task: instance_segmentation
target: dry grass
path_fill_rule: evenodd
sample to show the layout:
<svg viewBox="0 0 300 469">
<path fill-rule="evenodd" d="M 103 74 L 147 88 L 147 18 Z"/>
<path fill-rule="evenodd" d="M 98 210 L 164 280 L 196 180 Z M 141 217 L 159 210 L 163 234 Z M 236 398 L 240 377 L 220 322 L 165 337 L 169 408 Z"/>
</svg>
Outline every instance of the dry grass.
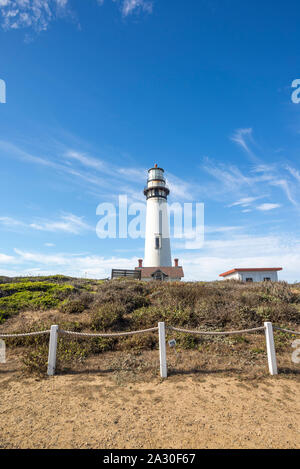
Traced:
<svg viewBox="0 0 300 469">
<path fill-rule="evenodd" d="M 61 328 L 76 331 L 115 331 L 134 330 L 151 327 L 161 320 L 171 325 L 192 328 L 200 328 L 204 330 L 224 330 L 248 328 L 261 326 L 266 319 L 278 325 L 296 329 L 300 326 L 300 285 L 290 286 L 284 282 L 276 283 L 244 284 L 235 282 L 214 282 L 178 283 L 142 282 L 129 280 L 100 282 L 76 279 L 51 277 L 44 279 L 39 277 L 37 283 L 32 278 L 29 282 L 30 291 L 38 292 L 40 287 L 46 291 L 40 292 L 43 305 L 43 294 L 55 292 L 56 298 L 63 294 L 57 309 L 42 310 L 38 309 L 21 311 L 8 317 L 0 326 L 2 332 L 24 332 L 47 329 L 53 324 L 58 324 Z M 244 368 L 258 374 L 258 369 L 264 369 L 265 359 L 265 345 L 263 335 L 259 333 L 250 335 L 218 337 L 195 336 L 179 333 L 168 333 L 167 339 L 175 338 L 177 343 L 177 355 L 172 351 L 175 365 L 171 364 L 170 371 L 183 373 L 186 366 L 191 366 L 194 371 L 216 369 L 220 366 L 228 370 L 233 369 L 237 373 L 243 373 Z M 139 372 L 144 371 L 143 359 L 139 366 L 139 353 L 158 349 L 158 337 L 155 333 L 127 337 L 107 339 L 71 339 L 64 336 L 59 340 L 58 351 L 58 371 L 66 371 L 81 366 L 91 358 L 102 360 L 104 353 L 114 351 L 115 364 L 119 361 L 129 363 L 133 369 L 138 368 Z M 37 338 L 15 339 L 7 340 L 7 347 L 15 352 L 22 350 L 24 366 L 31 372 L 46 374 L 48 336 L 42 336 Z M 279 359 L 291 351 L 292 335 L 275 331 L 276 348 Z M 26 281 L 15 282 L 5 283 L 0 294 L 9 299 L 9 293 L 18 294 L 18 285 L 26 294 Z M 125 377 L 121 363 L 119 368 Z M 197 357 L 196 363 L 192 357 Z M 133 353 L 133 358 L 128 356 Z"/>
<path fill-rule="evenodd" d="M 176 338 L 176 349 L 167 348 L 168 380 L 160 379 L 157 332 L 116 339 L 86 339 L 61 336 L 58 343 L 57 375 L 48 379 L 46 375 L 48 336 L 7 340 L 7 363 L 0 366 L 0 386 L 6 398 L 0 401 L 0 448 L 286 448 L 300 447 L 299 430 L 299 365 L 293 364 L 291 358 L 293 336 L 275 330 L 275 338 L 279 375 L 271 378 L 268 372 L 264 333 L 258 333 L 236 336 L 195 336 L 167 331 L 167 340 Z M 20 308 L 18 314 L 9 315 L 0 325 L 0 332 L 20 332 L 47 329 L 53 324 L 58 324 L 61 328 L 78 331 L 111 330 L 134 330 L 155 325 L 159 319 L 175 326 L 208 330 L 227 330 L 260 326 L 267 319 L 275 324 L 299 330 L 300 285 L 275 284 L 203 283 L 169 284 L 128 281 L 100 282 L 77 279 L 51 277 L 40 281 L 74 286 L 74 290 L 63 289 L 63 299 L 56 293 L 59 303 L 56 308 Z M 18 279 L 3 279 L 9 283 L 17 283 Z M 7 290 L 0 287 L 0 295 L 7 295 Z M 41 302 L 45 302 L 41 291 Z"/>
</svg>

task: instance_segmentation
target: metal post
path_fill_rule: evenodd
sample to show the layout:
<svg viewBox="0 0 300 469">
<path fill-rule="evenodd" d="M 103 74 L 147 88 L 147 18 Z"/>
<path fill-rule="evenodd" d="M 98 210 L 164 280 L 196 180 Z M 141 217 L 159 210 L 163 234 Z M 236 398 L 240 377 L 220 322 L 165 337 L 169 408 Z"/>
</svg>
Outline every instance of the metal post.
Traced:
<svg viewBox="0 0 300 469">
<path fill-rule="evenodd" d="M 277 365 L 276 354 L 274 340 L 273 330 L 272 323 L 270 322 L 264 322 L 265 332 L 267 350 L 268 362 L 269 371 L 271 375 L 276 375 L 278 374 Z"/>
<path fill-rule="evenodd" d="M 160 365 L 160 376 L 163 378 L 167 378 L 167 367 L 166 352 L 166 348 L 165 327 L 165 323 L 163 322 L 159 322 L 158 324 L 159 338 L 159 345 Z"/>
<path fill-rule="evenodd" d="M 48 362 L 48 368 L 47 373 L 49 376 L 53 376 L 55 374 L 56 362 L 57 340 L 58 336 L 58 332 L 59 326 L 57 325 L 52 325 L 50 331 L 49 347 Z"/>
</svg>

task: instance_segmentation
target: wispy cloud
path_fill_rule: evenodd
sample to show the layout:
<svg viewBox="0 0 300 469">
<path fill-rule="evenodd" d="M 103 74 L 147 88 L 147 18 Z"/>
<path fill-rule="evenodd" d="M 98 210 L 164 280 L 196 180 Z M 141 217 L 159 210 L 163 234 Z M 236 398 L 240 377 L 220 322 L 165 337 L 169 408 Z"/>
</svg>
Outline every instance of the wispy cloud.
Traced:
<svg viewBox="0 0 300 469">
<path fill-rule="evenodd" d="M 22 231 L 30 229 L 39 231 L 52 232 L 54 233 L 59 232 L 63 232 L 73 234 L 80 234 L 86 231 L 88 231 L 96 229 L 84 221 L 84 217 L 79 217 L 73 214 L 62 214 L 57 220 L 49 220 L 41 219 L 28 223 L 19 220 L 11 217 L 0 217 L 0 224 L 7 229 L 13 231 Z"/>
<path fill-rule="evenodd" d="M 15 258 L 12 256 L 7 255 L 2 253 L 0 253 L 0 264 L 10 264 L 15 262 Z"/>
<path fill-rule="evenodd" d="M 269 211 L 280 207 L 281 205 L 279 204 L 265 203 L 263 204 L 262 204 L 256 207 L 258 210 L 263 211 Z"/>
<path fill-rule="evenodd" d="M 235 142 L 237 144 L 249 155 L 253 157 L 254 155 L 251 149 L 250 149 L 248 141 L 253 141 L 252 136 L 252 128 L 243 128 L 235 131 L 234 135 L 230 139 Z"/>
<path fill-rule="evenodd" d="M 300 183 L 300 172 L 294 168 L 293 168 L 289 166 L 286 167 L 286 168 L 295 179 Z"/>
<path fill-rule="evenodd" d="M 87 224 L 83 219 L 83 217 L 79 217 L 73 214 L 65 214 L 67 215 L 62 215 L 58 221 L 46 221 L 42 220 L 39 222 L 29 224 L 29 227 L 39 231 L 58 232 L 65 232 L 74 234 L 78 234 L 84 231 L 95 229 Z"/>
<path fill-rule="evenodd" d="M 240 230 L 244 227 L 240 226 L 205 226 L 205 233 L 211 233 L 209 234 L 216 233 L 223 233 L 232 232 L 238 230 Z"/>
<path fill-rule="evenodd" d="M 265 175 L 260 175 L 246 174 L 235 165 L 227 165 L 205 158 L 203 166 L 203 169 L 209 174 L 219 181 L 219 191 L 224 190 L 237 193 L 242 189 L 244 190 L 246 186 L 246 188 L 250 189 L 258 183 L 266 180 Z"/>
<path fill-rule="evenodd" d="M 147 176 L 147 168 L 125 166 L 119 166 L 111 161 L 112 158 L 99 157 L 79 149 L 67 148 L 65 144 L 56 143 L 57 147 L 48 149 L 47 157 L 41 156 L 37 156 L 31 151 L 25 151 L 17 145 L 6 141 L 0 140 L 0 145 L 1 155 L 8 155 L 25 162 L 43 167 L 52 169 L 61 176 L 64 175 L 70 181 L 70 175 L 72 178 L 72 185 L 76 182 L 84 185 L 88 191 L 94 191 L 98 198 L 115 198 L 120 194 L 127 194 L 128 198 L 128 202 L 145 200 L 142 191 L 141 185 L 145 183 Z M 197 184 L 184 180 L 173 174 L 168 172 L 167 182 L 171 191 L 171 201 L 180 201 L 193 200 L 201 194 L 201 187 Z"/>
<path fill-rule="evenodd" d="M 124 0 L 122 6 L 122 12 L 124 16 L 126 16 L 130 15 L 134 12 L 139 12 L 137 11 L 141 10 L 148 13 L 152 13 L 153 5 L 152 1 L 144 0 Z"/>
<path fill-rule="evenodd" d="M 291 189 L 291 185 L 289 183 L 286 179 L 273 179 L 275 180 L 271 181 L 270 182 L 271 185 L 280 187 L 283 191 L 288 199 L 294 206 L 298 206 L 299 205 L 292 195 Z"/>
<path fill-rule="evenodd" d="M 102 170 L 104 169 L 104 164 L 101 160 L 93 158 L 82 153 L 77 152 L 72 150 L 70 150 L 66 152 L 66 157 L 68 158 L 77 160 L 85 166 Z"/>
<path fill-rule="evenodd" d="M 59 272 L 66 275 L 72 275 L 82 277 L 86 275 L 97 278 L 106 277 L 110 276 L 111 270 L 113 267 L 120 268 L 134 268 L 137 264 L 137 257 L 133 257 L 129 259 L 124 257 L 116 257 L 112 256 L 106 258 L 102 256 L 94 255 L 84 255 L 69 253 L 64 253 L 46 254 L 41 252 L 25 251 L 24 250 L 15 248 L 15 252 L 16 256 L 12 258 L 14 263 L 19 262 L 21 268 L 20 272 L 24 272 L 24 266 L 27 266 L 27 271 L 34 271 L 36 275 L 44 273 Z"/>
<path fill-rule="evenodd" d="M 42 31 L 47 30 L 49 23 L 58 18 L 67 14 L 68 8 L 68 0 L 0 0 L 0 12 L 2 19 L 2 27 L 6 30 L 10 29 L 31 28 L 39 32 Z"/>
<path fill-rule="evenodd" d="M 244 164 L 242 170 L 234 165 L 227 165 L 205 158 L 203 166 L 203 169 L 215 179 L 217 183 L 211 192 L 220 196 L 232 197 L 233 193 L 237 199 L 226 206 L 231 207 L 238 207 L 245 208 L 254 207 L 254 202 L 261 198 L 274 197 L 281 197 L 279 191 L 274 192 L 277 187 L 292 205 L 298 209 L 300 206 L 300 172 L 296 169 L 280 163 L 274 163 L 271 165 L 259 163 L 246 169 Z"/>
<path fill-rule="evenodd" d="M 20 227 L 24 226 L 26 225 L 22 222 L 11 217 L 3 216 L 1 217 L 0 218 L 0 224 L 3 226 L 11 228 Z"/>
<path fill-rule="evenodd" d="M 229 205 L 229 207 L 239 206 L 246 207 L 250 206 L 253 202 L 259 199 L 265 197 L 263 196 L 258 196 L 256 197 L 246 197 L 242 198 L 239 200 Z"/>
<path fill-rule="evenodd" d="M 201 255 L 196 251 L 192 252 L 184 251 L 177 251 L 176 256 L 179 257 L 185 272 L 185 279 L 196 280 L 194 279 L 210 280 L 217 279 L 220 273 L 235 267 L 283 267 L 283 272 L 279 274 L 281 279 L 291 281 L 300 280 L 299 270 L 300 254 L 300 240 L 286 233 L 279 236 L 259 236 L 242 234 L 228 237 L 228 239 L 222 239 L 206 241 L 202 250 Z"/>
<path fill-rule="evenodd" d="M 71 8 L 71 0 L 0 0 L 0 16 L 2 20 L 1 25 L 4 30 L 14 30 L 23 28 L 32 29 L 38 32 L 44 31 L 48 29 L 50 23 L 60 18 L 66 17 L 74 19 L 74 12 Z M 153 8 L 153 2 L 149 0 L 121 0 L 121 12 L 124 17 L 140 12 L 151 13 Z M 100 6 L 104 5 L 104 0 L 97 0 L 96 3 Z"/>
<path fill-rule="evenodd" d="M 190 252 L 181 249 L 180 244 L 174 254 L 180 258 L 180 263 L 184 266 L 185 280 L 211 280 L 218 279 L 218 275 L 226 270 L 236 267 L 283 267 L 283 271 L 280 275 L 280 278 L 290 281 L 300 280 L 299 274 L 300 252 L 300 240 L 286 233 L 281 235 L 265 236 L 241 234 L 233 230 L 226 239 L 212 239 L 205 242 L 203 249 L 200 253 L 196 251 Z M 13 256 L 6 253 L 0 253 L 1 275 L 23 275 L 27 273 L 44 274 L 62 273 L 67 275 L 82 276 L 86 275 L 97 278 L 110 276 L 111 268 L 134 268 L 137 264 L 137 257 L 127 257 L 105 256 L 61 252 L 51 253 L 15 248 Z"/>
</svg>

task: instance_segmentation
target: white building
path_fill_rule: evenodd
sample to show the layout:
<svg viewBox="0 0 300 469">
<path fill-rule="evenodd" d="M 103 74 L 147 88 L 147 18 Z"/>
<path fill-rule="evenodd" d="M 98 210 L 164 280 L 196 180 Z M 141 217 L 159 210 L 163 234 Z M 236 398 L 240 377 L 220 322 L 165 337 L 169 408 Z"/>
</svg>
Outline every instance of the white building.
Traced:
<svg viewBox="0 0 300 469">
<path fill-rule="evenodd" d="M 278 282 L 278 276 L 277 272 L 282 270 L 281 266 L 274 268 L 235 268 L 219 275 L 224 280 L 236 280 L 244 282 L 256 282 L 269 281 Z"/>
<path fill-rule="evenodd" d="M 144 267 L 142 259 L 139 260 L 139 266 L 134 269 L 140 270 L 142 280 L 156 280 L 179 281 L 184 276 L 182 267 L 178 265 L 178 259 L 175 259 L 175 263 L 172 267 L 170 241 L 169 222 L 167 200 L 170 191 L 166 184 L 164 176 L 164 170 L 156 165 L 148 170 L 148 176 L 147 185 L 144 190 L 144 194 L 147 200 L 146 225 Z"/>
</svg>

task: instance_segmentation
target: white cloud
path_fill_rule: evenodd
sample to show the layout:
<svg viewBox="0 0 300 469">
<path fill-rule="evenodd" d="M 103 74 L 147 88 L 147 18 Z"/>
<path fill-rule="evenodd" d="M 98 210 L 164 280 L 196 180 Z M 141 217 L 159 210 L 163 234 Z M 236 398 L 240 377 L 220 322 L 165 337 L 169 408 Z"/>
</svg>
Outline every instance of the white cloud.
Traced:
<svg viewBox="0 0 300 469">
<path fill-rule="evenodd" d="M 299 267 L 300 259 L 300 240 L 284 234 L 280 236 L 253 236 L 241 235 L 230 238 L 231 239 L 205 241 L 203 248 L 199 251 L 190 252 L 184 251 L 177 251 L 176 254 L 184 268 L 185 276 L 185 280 L 217 280 L 219 274 L 232 268 L 241 267 L 283 267 L 283 271 L 279 274 L 279 278 L 291 282 L 300 281 Z"/>
<path fill-rule="evenodd" d="M 294 178 L 300 183 L 300 172 L 293 168 L 289 166 L 287 166 L 287 169 Z"/>
<path fill-rule="evenodd" d="M 173 244 L 173 256 L 179 258 L 185 273 L 185 280 L 217 280 L 220 273 L 235 267 L 283 267 L 283 271 L 279 275 L 281 279 L 292 282 L 300 279 L 299 271 L 300 257 L 300 240 L 287 234 L 279 236 L 232 235 L 227 239 L 210 240 L 205 242 L 203 249 L 188 252 Z M 15 248 L 15 257 L 0 253 L 0 260 L 1 266 L 0 275 L 24 275 L 28 273 L 42 274 L 59 273 L 75 276 L 89 276 L 95 278 L 109 277 L 113 268 L 134 268 L 137 264 L 137 256 L 128 258 L 111 256 L 107 257 L 97 255 L 66 253 L 48 253 L 29 251 Z M 10 269 L 9 265 L 13 265 L 13 269 Z"/>
<path fill-rule="evenodd" d="M 60 220 L 54 221 L 42 221 L 35 223 L 31 223 L 29 226 L 35 230 L 53 232 L 65 232 L 74 234 L 78 234 L 83 231 L 95 229 L 90 226 L 85 222 L 84 223 L 83 217 L 79 217 L 75 215 L 71 214 L 61 215 Z"/>
<path fill-rule="evenodd" d="M 291 190 L 291 186 L 287 180 L 283 179 L 276 179 L 270 182 L 271 185 L 280 187 L 283 191 L 288 199 L 293 205 L 298 206 L 298 204 L 292 195 Z"/>
<path fill-rule="evenodd" d="M 104 163 L 100 160 L 90 157 L 86 155 L 85 154 L 70 150 L 66 153 L 66 157 L 77 160 L 85 166 L 91 167 L 93 168 L 100 169 L 100 170 L 104 168 Z"/>
<path fill-rule="evenodd" d="M 71 0 L 0 0 L 0 16 L 2 19 L 2 26 L 4 30 L 27 28 L 31 28 L 38 32 L 47 30 L 50 23 L 55 20 L 62 17 L 73 17 L 73 13 L 70 7 Z M 136 12 L 142 11 L 151 14 L 153 6 L 152 1 L 146 0 L 122 0 L 121 5 L 122 15 L 126 17 Z M 103 6 L 104 0 L 96 0 L 99 6 Z"/>
<path fill-rule="evenodd" d="M 21 227 L 26 225 L 22 222 L 11 217 L 6 217 L 8 216 L 2 217 L 4 216 L 0 217 L 0 224 L 7 227 L 12 228 Z"/>
<path fill-rule="evenodd" d="M 127 16 L 131 14 L 135 11 L 142 10 L 148 13 L 152 12 L 153 5 L 151 1 L 143 0 L 124 0 L 122 6 L 122 12 L 124 16 Z"/>
<path fill-rule="evenodd" d="M 0 253 L 0 264 L 9 264 L 14 262 L 15 260 L 16 259 L 12 256 L 11 256 L 4 254 Z"/>
<path fill-rule="evenodd" d="M 2 19 L 2 27 L 7 30 L 9 29 L 32 28 L 39 32 L 47 29 L 50 22 L 59 17 L 67 13 L 68 0 L 1 0 L 0 5 L 0 12 Z"/>
<path fill-rule="evenodd" d="M 242 229 L 244 227 L 240 226 L 205 226 L 205 233 L 223 233 L 230 232 Z"/>
<path fill-rule="evenodd" d="M 218 181 L 216 186 L 211 188 L 210 193 L 216 196 L 223 197 L 229 193 L 231 197 L 233 192 L 238 199 L 228 205 L 229 207 L 238 206 L 246 208 L 250 206 L 260 198 L 270 197 L 271 193 L 267 193 L 266 188 L 270 190 L 276 188 L 280 189 L 288 200 L 293 206 L 298 208 L 300 205 L 299 199 L 300 195 L 300 189 L 299 185 L 300 177 L 300 172 L 293 168 L 289 167 L 285 167 L 280 164 L 266 165 L 268 164 L 258 164 L 248 170 L 247 174 L 245 170 L 241 171 L 237 166 L 231 165 L 224 165 L 206 158 L 203 167 L 205 171 Z M 291 179 L 291 174 L 295 179 Z"/>
<path fill-rule="evenodd" d="M 253 154 L 249 147 L 247 143 L 247 139 L 252 139 L 252 128 L 243 128 L 245 129 L 240 129 L 236 130 L 234 134 L 231 138 L 232 142 L 233 141 L 243 148 L 249 155 L 253 156 Z"/>
<path fill-rule="evenodd" d="M 257 197 L 246 197 L 242 198 L 239 200 L 229 205 L 229 207 L 238 206 L 246 207 L 249 206 L 255 201 L 259 199 L 265 197 L 263 196 L 259 196 Z"/>
<path fill-rule="evenodd" d="M 0 224 L 9 230 L 18 231 L 26 229 L 31 229 L 39 231 L 52 232 L 64 232 L 74 234 L 79 234 L 85 231 L 93 230 L 96 228 L 89 225 L 84 221 L 84 217 L 79 217 L 70 213 L 61 215 L 57 220 L 50 220 L 40 219 L 30 223 L 26 223 L 11 217 L 0 217 Z"/>
<path fill-rule="evenodd" d="M 267 211 L 275 209 L 280 207 L 281 205 L 279 204 L 266 203 L 262 204 L 256 207 L 259 210 L 263 211 Z"/>
<path fill-rule="evenodd" d="M 78 276 L 82 276 L 86 275 L 95 278 L 111 277 L 110 276 L 112 268 L 133 268 L 138 265 L 136 256 L 130 259 L 124 258 L 112 257 L 106 258 L 102 256 L 92 255 L 85 255 L 85 256 L 74 254 L 65 253 L 49 254 L 20 250 L 15 248 L 15 252 L 18 256 L 21 269 L 23 264 L 27 265 L 26 269 L 32 272 L 34 268 L 36 274 L 43 272 L 52 273 L 61 273 L 67 275 Z M 32 267 L 27 267 L 29 263 Z M 24 268 L 20 272 L 20 273 L 24 272 Z"/>
</svg>

